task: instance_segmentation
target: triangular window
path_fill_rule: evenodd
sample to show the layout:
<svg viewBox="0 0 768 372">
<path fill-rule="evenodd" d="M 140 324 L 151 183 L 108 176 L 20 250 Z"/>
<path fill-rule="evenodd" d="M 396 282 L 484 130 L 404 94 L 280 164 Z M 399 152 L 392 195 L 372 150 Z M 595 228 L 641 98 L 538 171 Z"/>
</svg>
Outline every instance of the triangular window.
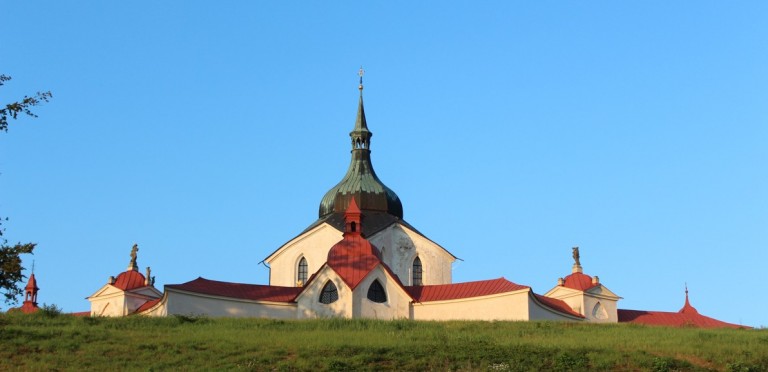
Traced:
<svg viewBox="0 0 768 372">
<path fill-rule="evenodd" d="M 386 293 L 383 287 L 380 282 L 376 278 L 370 286 L 368 290 L 367 297 L 371 301 L 379 303 L 383 303 L 387 301 Z"/>
<path fill-rule="evenodd" d="M 604 306 L 599 302 L 593 307 L 592 314 L 593 319 L 598 319 L 602 320 L 604 319 L 608 319 L 608 314 Z"/>
<path fill-rule="evenodd" d="M 336 286 L 330 281 L 328 281 L 322 290 L 320 296 L 319 301 L 324 304 L 329 304 L 334 302 L 338 300 L 338 291 Z"/>
</svg>

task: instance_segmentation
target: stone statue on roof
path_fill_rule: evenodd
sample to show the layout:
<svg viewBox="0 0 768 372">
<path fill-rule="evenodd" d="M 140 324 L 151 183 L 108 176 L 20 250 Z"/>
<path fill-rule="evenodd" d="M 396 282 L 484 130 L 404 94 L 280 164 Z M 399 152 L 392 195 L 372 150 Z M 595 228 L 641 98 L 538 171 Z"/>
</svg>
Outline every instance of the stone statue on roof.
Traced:
<svg viewBox="0 0 768 372">
<path fill-rule="evenodd" d="M 135 244 L 133 246 L 130 254 L 131 260 L 129 264 L 129 269 L 137 270 L 138 268 L 137 261 L 136 263 L 137 258 L 138 246 L 139 245 Z"/>
<path fill-rule="evenodd" d="M 579 266 L 580 266 L 580 260 L 579 247 L 573 247 L 572 249 L 573 253 L 572 253 L 574 261 L 574 265 Z"/>
</svg>

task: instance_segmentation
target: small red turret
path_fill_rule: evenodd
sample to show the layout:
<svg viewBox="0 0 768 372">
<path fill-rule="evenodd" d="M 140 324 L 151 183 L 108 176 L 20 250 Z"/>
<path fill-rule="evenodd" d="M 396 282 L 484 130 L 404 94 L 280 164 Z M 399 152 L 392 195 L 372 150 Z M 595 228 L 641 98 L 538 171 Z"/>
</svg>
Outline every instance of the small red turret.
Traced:
<svg viewBox="0 0 768 372">
<path fill-rule="evenodd" d="M 39 289 L 37 285 L 36 279 L 34 273 L 32 273 L 29 278 L 29 280 L 25 288 L 25 299 L 21 308 L 21 311 L 25 313 L 32 313 L 38 311 L 39 309 L 37 305 L 37 294 Z"/>
</svg>

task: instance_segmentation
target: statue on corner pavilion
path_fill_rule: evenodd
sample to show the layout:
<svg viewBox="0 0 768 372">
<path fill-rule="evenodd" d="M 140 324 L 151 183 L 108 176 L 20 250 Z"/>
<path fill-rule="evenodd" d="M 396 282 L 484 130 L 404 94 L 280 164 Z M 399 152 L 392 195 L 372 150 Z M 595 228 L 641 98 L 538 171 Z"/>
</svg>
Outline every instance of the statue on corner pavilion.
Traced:
<svg viewBox="0 0 768 372">
<path fill-rule="evenodd" d="M 579 247 L 574 247 L 572 248 L 573 252 L 573 257 L 575 266 L 580 266 L 580 260 Z"/>
<path fill-rule="evenodd" d="M 131 260 L 129 264 L 129 269 L 138 270 L 137 259 L 138 246 L 139 245 L 135 244 L 133 246 L 130 254 Z"/>
</svg>

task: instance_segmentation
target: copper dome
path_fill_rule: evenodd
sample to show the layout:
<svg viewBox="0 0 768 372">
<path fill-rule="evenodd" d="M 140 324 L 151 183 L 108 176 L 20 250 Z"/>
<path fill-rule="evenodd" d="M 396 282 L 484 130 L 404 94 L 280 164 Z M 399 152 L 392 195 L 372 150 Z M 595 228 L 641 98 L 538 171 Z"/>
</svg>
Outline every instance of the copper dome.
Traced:
<svg viewBox="0 0 768 372">
<path fill-rule="evenodd" d="M 326 193 L 321 201 L 319 209 L 319 217 L 322 218 L 333 213 L 343 213 L 348 207 L 352 198 L 356 199 L 357 204 L 363 212 L 370 211 L 387 213 L 400 219 L 404 218 L 402 204 L 397 194 L 381 182 L 374 171 L 370 157 L 370 140 L 372 133 L 368 130 L 364 112 L 361 83 L 360 89 L 361 91 L 356 122 L 353 130 L 350 134 L 352 141 L 351 162 L 346 174 L 340 182 Z"/>
</svg>

